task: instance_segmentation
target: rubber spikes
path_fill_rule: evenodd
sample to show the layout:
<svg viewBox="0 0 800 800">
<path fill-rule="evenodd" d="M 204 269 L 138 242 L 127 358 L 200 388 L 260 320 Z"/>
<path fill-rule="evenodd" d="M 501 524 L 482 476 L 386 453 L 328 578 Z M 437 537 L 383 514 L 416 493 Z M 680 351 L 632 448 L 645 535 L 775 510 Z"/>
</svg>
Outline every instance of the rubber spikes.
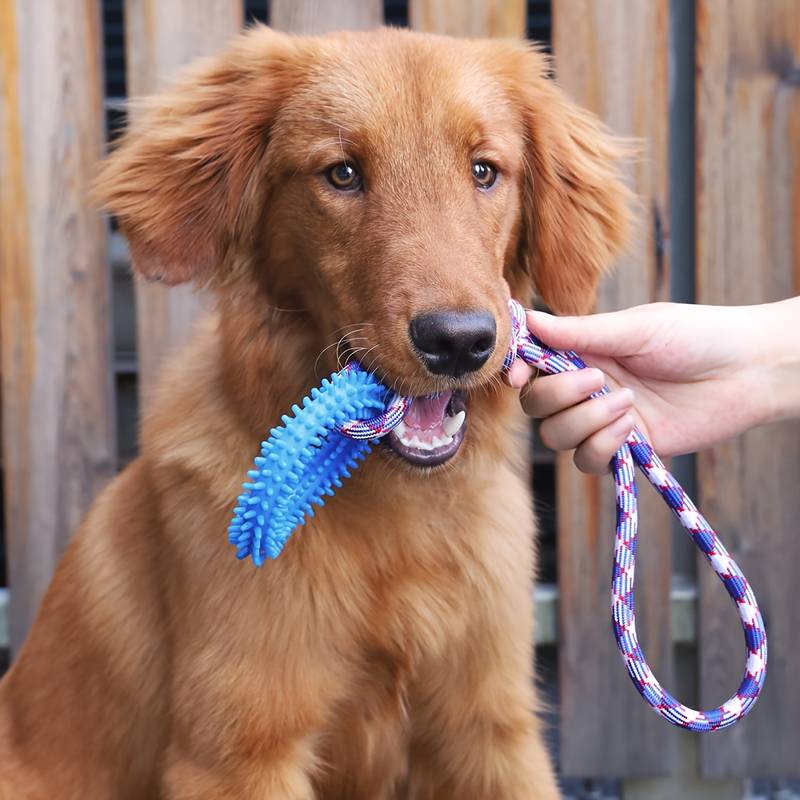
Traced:
<svg viewBox="0 0 800 800">
<path fill-rule="evenodd" d="M 292 414 L 282 416 L 282 425 L 273 429 L 265 440 L 239 496 L 228 531 L 229 542 L 237 547 L 237 558 L 244 559 L 250 557 L 256 566 L 261 566 L 267 558 L 274 559 L 279 555 L 293 531 L 314 514 L 314 507 L 324 503 L 369 453 L 375 440 L 357 440 L 343 436 L 336 428 L 345 421 L 367 418 L 386 408 L 387 391 L 374 376 L 358 368 L 351 368 L 333 374 L 299 404 L 292 407 Z"/>
</svg>

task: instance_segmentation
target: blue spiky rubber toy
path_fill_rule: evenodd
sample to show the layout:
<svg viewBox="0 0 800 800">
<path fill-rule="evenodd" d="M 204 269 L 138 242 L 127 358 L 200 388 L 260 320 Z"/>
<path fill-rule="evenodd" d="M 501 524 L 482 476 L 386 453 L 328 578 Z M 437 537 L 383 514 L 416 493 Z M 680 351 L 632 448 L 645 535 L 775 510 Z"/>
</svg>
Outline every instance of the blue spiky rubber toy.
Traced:
<svg viewBox="0 0 800 800">
<path fill-rule="evenodd" d="M 230 543 L 236 546 L 238 559 L 251 558 L 255 566 L 261 566 L 267 558 L 274 559 L 279 555 L 293 531 L 314 514 L 313 505 L 323 506 L 325 496 L 332 496 L 334 492 L 369 453 L 389 413 L 396 424 L 408 406 L 398 402 L 376 378 L 356 365 L 351 365 L 327 379 L 298 405 L 292 406 L 292 416 L 283 415 L 282 426 L 272 429 L 268 438 L 261 443 L 261 451 L 243 486 L 228 530 Z"/>
</svg>

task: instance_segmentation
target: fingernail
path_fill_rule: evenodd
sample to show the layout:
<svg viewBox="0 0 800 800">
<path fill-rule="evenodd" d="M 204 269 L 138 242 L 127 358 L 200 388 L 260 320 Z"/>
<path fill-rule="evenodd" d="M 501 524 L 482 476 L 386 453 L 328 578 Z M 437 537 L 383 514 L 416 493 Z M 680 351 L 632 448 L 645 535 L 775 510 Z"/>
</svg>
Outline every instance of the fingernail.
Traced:
<svg viewBox="0 0 800 800">
<path fill-rule="evenodd" d="M 540 326 L 547 326 L 553 315 L 543 311 L 528 309 L 526 312 L 526 322 L 530 330 L 533 332 Z"/>
<path fill-rule="evenodd" d="M 548 318 L 554 316 L 547 312 L 535 309 L 526 309 L 526 315 L 529 319 L 544 318 Z"/>
<path fill-rule="evenodd" d="M 509 371 L 504 374 L 510 386 L 518 389 L 524 387 L 530 376 L 530 371 L 521 365 L 518 360 Z"/>
<path fill-rule="evenodd" d="M 588 391 L 600 388 L 604 382 L 604 375 L 601 370 L 594 368 L 585 368 L 578 372 L 579 389 Z"/>
<path fill-rule="evenodd" d="M 630 389 L 622 388 L 609 394 L 607 398 L 607 407 L 609 411 L 621 411 L 630 407 L 633 403 L 633 393 Z"/>
<path fill-rule="evenodd" d="M 620 436 L 628 433 L 633 429 L 635 422 L 632 414 L 627 413 L 609 425 L 609 431 L 616 436 Z"/>
</svg>

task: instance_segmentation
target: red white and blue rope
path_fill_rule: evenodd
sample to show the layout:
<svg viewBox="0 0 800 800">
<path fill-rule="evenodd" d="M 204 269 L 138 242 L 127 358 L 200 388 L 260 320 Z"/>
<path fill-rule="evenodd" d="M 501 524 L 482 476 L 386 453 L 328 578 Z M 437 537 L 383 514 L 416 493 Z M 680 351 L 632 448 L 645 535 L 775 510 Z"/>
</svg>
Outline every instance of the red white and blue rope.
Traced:
<svg viewBox="0 0 800 800">
<path fill-rule="evenodd" d="M 748 713 L 758 698 L 765 680 L 767 659 L 767 639 L 764 624 L 753 592 L 744 576 L 711 527 L 653 450 L 643 433 L 636 427 L 612 460 L 611 466 L 616 488 L 617 519 L 612 580 L 612 617 L 614 634 L 629 675 L 640 694 L 659 715 L 676 726 L 695 731 L 712 731 L 728 727 Z M 634 464 L 638 467 L 672 510 L 719 577 L 735 604 L 743 627 L 746 649 L 745 673 L 737 692 L 714 710 L 698 711 L 681 704 L 661 686 L 648 665 L 638 640 L 635 621 L 634 582 L 638 527 L 638 505 Z M 575 353 L 552 350 L 527 330 L 525 309 L 512 299 L 509 304 L 512 322 L 512 341 L 504 362 L 504 369 L 509 369 L 517 358 L 542 371 L 553 374 L 585 368 L 586 364 Z M 389 402 L 386 412 L 367 420 L 346 422 L 338 427 L 341 433 L 353 439 L 374 439 L 385 435 L 400 422 L 413 400 L 396 394 Z M 592 397 L 608 394 L 608 387 L 604 387 Z"/>
<path fill-rule="evenodd" d="M 412 398 L 394 394 L 387 402 L 385 411 L 380 414 L 365 420 L 351 420 L 335 427 L 338 431 L 349 438 L 359 440 L 370 440 L 382 437 L 386 435 L 401 422 L 412 403 Z M 359 367 L 355 362 L 350 362 L 345 366 L 343 372 Z"/>
<path fill-rule="evenodd" d="M 745 577 L 716 534 L 677 481 L 666 468 L 640 430 L 636 427 L 612 460 L 611 466 L 616 488 L 617 519 L 612 580 L 612 614 L 614 634 L 631 680 L 647 703 L 662 717 L 676 726 L 696 731 L 712 731 L 727 727 L 746 715 L 757 700 L 765 681 L 767 658 L 767 640 L 765 628 L 754 594 Z M 636 633 L 634 594 L 634 579 L 638 529 L 638 504 L 634 465 L 637 465 L 674 513 L 721 580 L 737 608 L 743 629 L 746 648 L 746 660 L 744 676 L 737 692 L 718 708 L 706 711 L 694 710 L 680 703 L 660 685 L 647 663 Z M 561 352 L 550 349 L 527 330 L 525 309 L 518 303 L 511 300 L 512 344 L 505 362 L 508 368 L 518 356 L 543 372 L 556 373 L 585 368 L 586 364 L 574 352 Z M 608 393 L 608 387 L 603 387 L 594 397 Z"/>
</svg>

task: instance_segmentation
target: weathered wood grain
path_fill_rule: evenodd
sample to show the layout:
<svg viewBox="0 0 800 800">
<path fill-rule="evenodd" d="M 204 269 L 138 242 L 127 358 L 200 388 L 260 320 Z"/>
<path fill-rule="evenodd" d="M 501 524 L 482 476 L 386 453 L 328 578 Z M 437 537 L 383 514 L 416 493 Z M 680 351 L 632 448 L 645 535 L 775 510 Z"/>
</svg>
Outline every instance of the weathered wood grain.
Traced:
<svg viewBox="0 0 800 800">
<path fill-rule="evenodd" d="M 99 5 L 93 0 L 65 0 L 56 8 L 41 9 L 21 0 L 0 2 L 0 252 L 0 292 L 2 331 L 3 428 L 11 600 L 11 644 L 20 646 L 59 556 L 95 494 L 113 473 L 115 444 L 110 362 L 109 289 L 105 226 L 87 199 L 87 189 L 104 146 Z"/>
<path fill-rule="evenodd" d="M 367 30 L 376 28 L 383 23 L 383 12 L 382 3 L 375 0 L 338 0 L 334 2 L 324 2 L 324 0 L 273 0 L 270 9 L 270 24 L 277 29 L 287 32 L 312 35 L 325 33 L 338 30 Z"/>
<path fill-rule="evenodd" d="M 153 93 L 162 88 L 184 64 L 197 57 L 216 53 L 241 28 L 243 21 L 243 3 L 239 0 L 125 0 L 125 30 L 128 94 L 133 97 Z M 137 348 L 140 395 L 145 399 L 156 378 L 163 357 L 184 341 L 196 316 L 209 301 L 189 286 L 169 287 L 137 280 L 136 287 L 137 322 Z"/>
<path fill-rule="evenodd" d="M 776 300 L 800 293 L 800 3 L 793 0 L 761 2 L 697 0 L 696 181 L 697 225 L 697 301 L 715 304 L 747 304 Z M 763 696 L 747 721 L 701 742 L 702 770 L 708 776 L 799 776 L 800 692 L 796 674 L 800 663 L 800 605 L 796 602 L 797 566 L 800 561 L 798 469 L 800 465 L 800 423 L 794 422 L 754 431 L 697 457 L 701 507 L 752 583 L 766 617 L 770 641 L 768 677 Z M 744 652 L 738 620 L 717 578 L 699 559 L 701 700 L 705 708 L 719 704 L 739 685 Z M 796 339 L 800 328 L 785 333 Z"/>
<path fill-rule="evenodd" d="M 526 25 L 526 5 L 524 0 L 409 0 L 409 21 L 412 28 L 423 31 L 449 35 L 462 36 L 521 37 L 525 35 Z"/>
<path fill-rule="evenodd" d="M 615 518 L 613 484 L 608 476 L 594 477 L 579 474 L 568 455 L 559 456 L 557 471 L 558 552 L 560 599 L 561 772 L 581 776 L 648 776 L 668 771 L 671 757 L 671 731 L 643 703 L 625 673 L 610 630 L 610 580 Z M 636 0 L 553 0 L 553 45 L 558 80 L 576 101 L 599 114 L 616 133 L 640 138 L 644 154 L 630 169 L 630 181 L 643 201 L 635 240 L 600 291 L 598 310 L 611 310 L 668 297 L 668 251 L 663 240 L 669 236 L 668 197 L 668 0 L 641 3 Z M 671 532 L 669 515 L 662 501 L 643 483 L 640 504 L 641 526 L 637 568 L 637 612 L 640 639 L 652 669 L 667 687 L 672 685 L 669 600 L 671 573 Z"/>
</svg>

